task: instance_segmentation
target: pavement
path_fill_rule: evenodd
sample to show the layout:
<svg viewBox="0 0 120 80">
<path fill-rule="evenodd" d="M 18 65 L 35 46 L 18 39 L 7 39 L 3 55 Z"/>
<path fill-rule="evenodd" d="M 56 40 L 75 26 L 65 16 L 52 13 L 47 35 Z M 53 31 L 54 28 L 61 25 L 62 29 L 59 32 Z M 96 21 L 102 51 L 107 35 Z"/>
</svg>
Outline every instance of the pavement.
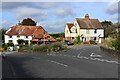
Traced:
<svg viewBox="0 0 120 80">
<path fill-rule="evenodd" d="M 2 59 L 2 77 L 5 78 L 118 78 L 118 64 L 119 66 L 118 60 L 113 58 L 106 55 L 105 56 L 106 52 L 101 51 L 99 46 L 97 45 L 90 45 L 86 46 L 71 46 L 68 48 L 72 48 L 70 50 L 61 52 L 53 53 L 45 53 L 41 52 L 35 53 L 18 53 L 20 54 L 15 53 L 11 54 L 7 54 L 5 59 Z M 93 57 L 89 56 L 93 53 L 96 55 L 101 55 L 101 57 Z"/>
</svg>

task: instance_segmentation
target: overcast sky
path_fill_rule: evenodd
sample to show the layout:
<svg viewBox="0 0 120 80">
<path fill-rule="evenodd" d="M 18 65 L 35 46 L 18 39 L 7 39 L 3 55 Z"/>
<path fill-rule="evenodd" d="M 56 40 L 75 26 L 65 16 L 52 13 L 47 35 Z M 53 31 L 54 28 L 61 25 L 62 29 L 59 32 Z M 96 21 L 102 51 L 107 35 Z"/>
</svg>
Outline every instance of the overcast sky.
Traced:
<svg viewBox="0 0 120 80">
<path fill-rule="evenodd" d="M 116 21 L 117 23 L 118 13 L 118 3 L 116 2 L 2 2 L 2 21 L 0 21 L 2 25 L 1 27 L 8 29 L 9 28 L 13 25 L 15 25 L 20 21 L 21 21 L 25 18 L 31 18 L 37 22 L 37 25 L 40 25 L 44 27 L 46 31 L 51 32 L 64 32 L 65 24 L 69 22 L 71 23 L 76 19 L 74 18 L 79 18 L 84 17 L 85 14 L 89 14 L 91 18 L 95 18 L 101 20 L 99 21 L 109 20 L 115 23 Z"/>
</svg>

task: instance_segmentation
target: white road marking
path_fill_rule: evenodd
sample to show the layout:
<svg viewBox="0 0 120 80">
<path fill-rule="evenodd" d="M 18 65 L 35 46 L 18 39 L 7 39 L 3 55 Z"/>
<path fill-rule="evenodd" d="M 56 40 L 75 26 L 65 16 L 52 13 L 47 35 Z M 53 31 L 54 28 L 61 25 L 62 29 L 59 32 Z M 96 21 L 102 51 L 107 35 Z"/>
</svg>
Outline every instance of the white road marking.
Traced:
<svg viewBox="0 0 120 80">
<path fill-rule="evenodd" d="M 73 56 L 71 57 L 75 57 L 77 56 Z"/>
<path fill-rule="evenodd" d="M 55 63 L 63 66 L 68 67 L 68 65 L 57 62 L 52 60 L 47 60 L 53 63 Z"/>
</svg>

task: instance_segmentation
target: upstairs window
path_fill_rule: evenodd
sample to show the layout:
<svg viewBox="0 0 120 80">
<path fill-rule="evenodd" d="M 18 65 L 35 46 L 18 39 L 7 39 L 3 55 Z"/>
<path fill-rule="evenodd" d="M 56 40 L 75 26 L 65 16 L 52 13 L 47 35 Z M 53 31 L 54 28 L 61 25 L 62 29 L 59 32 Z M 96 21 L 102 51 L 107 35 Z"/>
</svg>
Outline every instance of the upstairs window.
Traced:
<svg viewBox="0 0 120 80">
<path fill-rule="evenodd" d="M 94 33 L 97 33 L 97 29 L 96 30 L 95 28 Z"/>
<path fill-rule="evenodd" d="M 21 36 L 17 35 L 18 38 Z"/>
<path fill-rule="evenodd" d="M 71 29 L 72 33 L 77 33 L 77 29 L 75 28 L 73 28 Z"/>
<path fill-rule="evenodd" d="M 28 36 L 25 37 L 28 38 Z"/>
<path fill-rule="evenodd" d="M 9 38 L 12 38 L 12 36 L 9 36 Z"/>
</svg>

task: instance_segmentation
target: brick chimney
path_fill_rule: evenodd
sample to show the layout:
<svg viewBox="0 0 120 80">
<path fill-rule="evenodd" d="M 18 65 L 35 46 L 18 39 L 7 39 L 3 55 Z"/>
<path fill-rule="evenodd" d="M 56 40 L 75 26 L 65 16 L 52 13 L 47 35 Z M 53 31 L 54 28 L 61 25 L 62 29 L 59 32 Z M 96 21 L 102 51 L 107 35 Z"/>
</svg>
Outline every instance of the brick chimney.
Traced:
<svg viewBox="0 0 120 80">
<path fill-rule="evenodd" d="M 88 14 L 86 14 L 85 17 L 85 19 L 89 20 L 90 19 Z"/>
</svg>

